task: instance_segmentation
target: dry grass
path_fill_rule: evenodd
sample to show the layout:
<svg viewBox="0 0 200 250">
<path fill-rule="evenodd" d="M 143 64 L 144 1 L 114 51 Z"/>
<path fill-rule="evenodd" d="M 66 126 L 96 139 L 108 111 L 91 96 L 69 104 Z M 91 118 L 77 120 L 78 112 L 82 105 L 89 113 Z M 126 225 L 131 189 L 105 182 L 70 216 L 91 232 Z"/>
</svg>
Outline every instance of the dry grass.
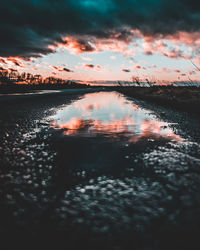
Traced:
<svg viewBox="0 0 200 250">
<path fill-rule="evenodd" d="M 183 111 L 186 111 L 192 113 L 196 113 L 200 114 L 200 88 L 196 87 L 184 87 L 164 86 L 154 86 L 149 88 L 143 87 L 114 87 L 114 89 L 128 96 L 137 98 L 153 102 L 157 104 L 162 105 Z"/>
</svg>

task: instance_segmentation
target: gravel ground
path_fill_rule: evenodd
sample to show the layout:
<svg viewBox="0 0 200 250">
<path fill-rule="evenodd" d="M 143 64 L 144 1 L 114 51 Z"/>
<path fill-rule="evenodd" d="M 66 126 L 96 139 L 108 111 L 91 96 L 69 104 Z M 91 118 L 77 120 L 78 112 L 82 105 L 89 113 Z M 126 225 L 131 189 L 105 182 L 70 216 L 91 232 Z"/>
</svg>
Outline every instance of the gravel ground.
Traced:
<svg viewBox="0 0 200 250">
<path fill-rule="evenodd" d="M 182 142 L 177 142 L 164 139 L 156 140 L 142 140 L 135 144 L 127 145 L 124 137 L 119 140 L 99 137 L 95 139 L 89 138 L 64 137 L 61 130 L 49 127 L 49 116 L 55 113 L 57 109 L 74 100 L 79 99 L 82 93 L 67 93 L 46 95 L 28 98 L 19 98 L 15 100 L 1 100 L 0 118 L 0 210 L 0 233 L 2 249 L 51 249 L 124 250 L 128 249 L 141 250 L 199 249 L 200 217 L 200 140 L 199 119 L 186 113 L 181 113 L 141 101 L 133 100 L 140 107 L 150 110 L 160 119 L 169 123 L 174 132 L 183 138 Z"/>
</svg>

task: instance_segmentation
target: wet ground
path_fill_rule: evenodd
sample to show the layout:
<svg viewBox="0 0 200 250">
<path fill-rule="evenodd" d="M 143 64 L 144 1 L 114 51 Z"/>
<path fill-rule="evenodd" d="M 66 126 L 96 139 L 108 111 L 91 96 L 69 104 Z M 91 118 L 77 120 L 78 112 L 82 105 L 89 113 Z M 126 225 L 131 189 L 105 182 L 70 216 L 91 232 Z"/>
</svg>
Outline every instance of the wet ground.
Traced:
<svg viewBox="0 0 200 250">
<path fill-rule="evenodd" d="M 18 97 L 14 99 L 2 99 L 0 113 L 0 210 L 0 235 L 3 249 L 100 249 L 119 250 L 134 249 L 138 250 L 199 249 L 200 217 L 200 122 L 198 118 L 185 113 L 180 113 L 144 102 L 128 98 L 116 92 L 106 92 L 86 93 L 78 91 L 54 93 L 40 96 L 39 94 L 24 98 Z"/>
</svg>

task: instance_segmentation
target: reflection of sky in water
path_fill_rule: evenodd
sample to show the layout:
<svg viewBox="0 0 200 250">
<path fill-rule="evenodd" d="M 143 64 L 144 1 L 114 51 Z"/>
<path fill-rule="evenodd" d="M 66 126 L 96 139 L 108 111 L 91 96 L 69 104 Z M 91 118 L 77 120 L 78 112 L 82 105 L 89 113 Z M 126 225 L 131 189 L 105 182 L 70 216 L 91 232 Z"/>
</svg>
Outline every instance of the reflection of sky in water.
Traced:
<svg viewBox="0 0 200 250">
<path fill-rule="evenodd" d="M 92 93 L 84 95 L 80 100 L 78 100 L 58 111 L 56 115 L 52 117 L 53 119 L 52 126 L 64 129 L 64 135 L 71 135 L 93 136 L 100 134 L 113 137 L 121 135 L 128 136 L 130 142 L 136 142 L 143 138 L 148 138 L 167 137 L 178 141 L 182 140 L 179 136 L 174 134 L 172 130 L 168 126 L 168 124 L 157 119 L 149 111 L 141 109 L 131 101 L 127 99 L 122 95 L 115 92 L 101 92 L 97 93 Z"/>
</svg>

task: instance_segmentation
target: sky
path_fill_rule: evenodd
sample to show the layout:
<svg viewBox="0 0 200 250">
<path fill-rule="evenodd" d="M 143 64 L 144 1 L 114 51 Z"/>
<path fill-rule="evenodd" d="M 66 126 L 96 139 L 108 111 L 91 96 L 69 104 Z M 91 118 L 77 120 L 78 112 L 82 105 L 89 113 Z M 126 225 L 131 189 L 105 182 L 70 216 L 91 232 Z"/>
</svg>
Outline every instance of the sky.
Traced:
<svg viewBox="0 0 200 250">
<path fill-rule="evenodd" d="M 124 80 L 129 81 L 134 76 L 152 81 L 179 81 L 198 80 L 200 73 L 198 69 L 200 65 L 200 2 L 192 0 L 94 0 L 9 0 L 1 2 L 0 28 L 0 68 L 14 69 L 20 72 L 29 72 L 33 74 L 40 74 L 44 77 L 52 76 L 61 78 L 86 81 L 103 80 Z"/>
</svg>

